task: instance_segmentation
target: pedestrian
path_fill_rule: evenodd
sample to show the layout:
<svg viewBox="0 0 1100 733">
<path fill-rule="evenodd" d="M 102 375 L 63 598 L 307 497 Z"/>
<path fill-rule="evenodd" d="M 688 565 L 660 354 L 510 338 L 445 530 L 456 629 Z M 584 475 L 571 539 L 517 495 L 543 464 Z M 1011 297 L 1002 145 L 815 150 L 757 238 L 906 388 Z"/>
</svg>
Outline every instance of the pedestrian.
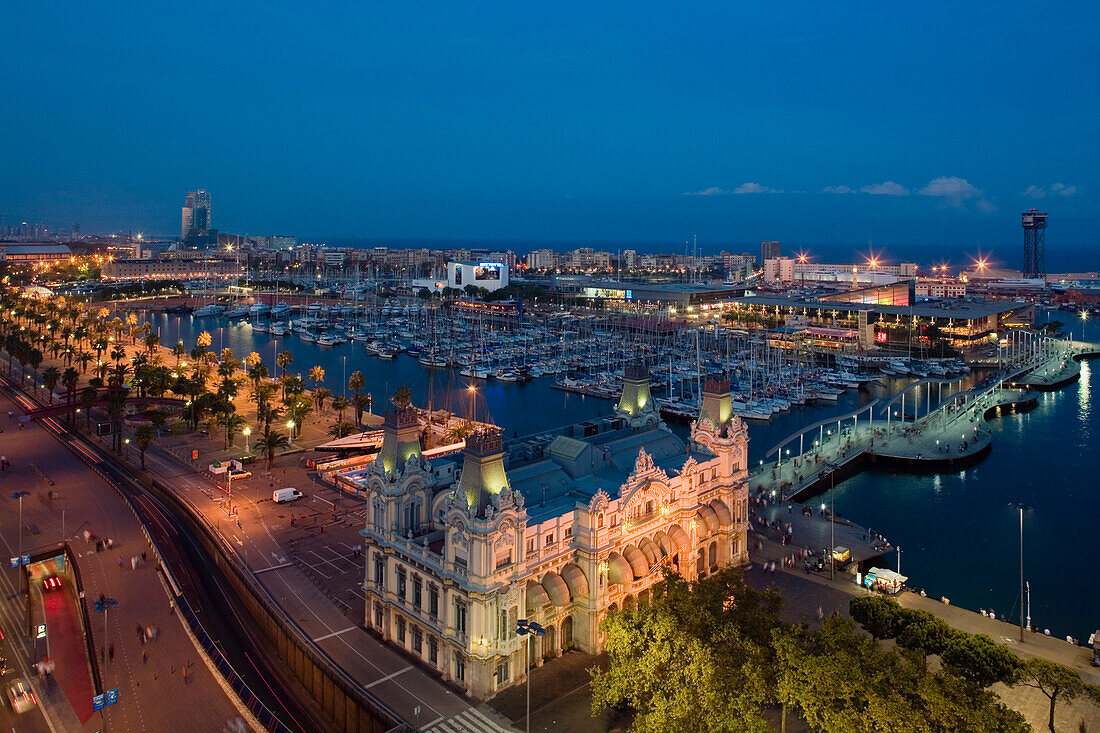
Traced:
<svg viewBox="0 0 1100 733">
<path fill-rule="evenodd" d="M 121 554 L 118 558 L 118 565 L 120 569 L 123 567 L 123 560 Z"/>
<path fill-rule="evenodd" d="M 147 555 L 146 551 L 142 551 L 141 556 L 141 558 L 143 562 L 147 560 Z"/>
<path fill-rule="evenodd" d="M 111 643 L 108 648 L 108 657 L 109 661 L 113 661 L 114 653 L 114 648 L 113 643 Z"/>
<path fill-rule="evenodd" d="M 142 662 L 143 664 L 147 663 L 148 655 L 147 650 L 142 649 Z"/>
<path fill-rule="evenodd" d="M 185 666 L 182 670 L 182 679 L 184 684 L 187 685 L 189 681 L 189 669 Z"/>
</svg>

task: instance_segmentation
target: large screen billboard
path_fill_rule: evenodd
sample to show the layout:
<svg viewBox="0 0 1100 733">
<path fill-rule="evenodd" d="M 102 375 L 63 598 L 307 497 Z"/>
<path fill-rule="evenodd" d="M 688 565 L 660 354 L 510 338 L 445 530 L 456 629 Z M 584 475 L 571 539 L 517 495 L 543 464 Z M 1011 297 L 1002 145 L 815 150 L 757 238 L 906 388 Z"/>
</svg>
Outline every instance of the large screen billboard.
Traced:
<svg viewBox="0 0 1100 733">
<path fill-rule="evenodd" d="M 503 266 L 501 263 L 481 263 L 474 269 L 474 277 L 475 281 L 499 281 L 501 278 L 501 270 Z"/>
</svg>

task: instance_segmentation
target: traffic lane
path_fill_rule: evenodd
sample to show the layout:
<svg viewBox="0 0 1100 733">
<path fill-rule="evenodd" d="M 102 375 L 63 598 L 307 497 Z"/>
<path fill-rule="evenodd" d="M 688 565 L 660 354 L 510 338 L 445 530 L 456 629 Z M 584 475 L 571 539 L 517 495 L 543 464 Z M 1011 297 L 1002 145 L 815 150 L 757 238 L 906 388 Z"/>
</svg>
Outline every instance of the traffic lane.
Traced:
<svg viewBox="0 0 1100 733">
<path fill-rule="evenodd" d="M 0 656 L 6 660 L 8 668 L 12 671 L 0 675 L 0 685 L 3 689 L 4 702 L 0 707 L 0 730 L 22 733 L 49 733 L 50 729 L 46 722 L 40 704 L 34 710 L 19 714 L 14 712 L 7 697 L 7 690 L 10 684 L 19 678 L 29 681 L 31 680 L 30 670 L 21 662 L 19 652 L 15 648 L 7 634 L 7 624 L 0 623 L 0 635 L 5 636 L 0 642 Z"/>
<path fill-rule="evenodd" d="M 53 666 L 53 675 L 82 723 L 86 723 L 93 715 L 92 699 L 94 687 L 86 654 L 83 626 L 78 608 L 75 593 L 64 581 L 61 588 L 46 590 L 37 582 L 31 593 L 41 603 L 46 629 L 46 657 Z M 40 654 L 44 651 L 40 643 L 38 650 Z"/>
</svg>

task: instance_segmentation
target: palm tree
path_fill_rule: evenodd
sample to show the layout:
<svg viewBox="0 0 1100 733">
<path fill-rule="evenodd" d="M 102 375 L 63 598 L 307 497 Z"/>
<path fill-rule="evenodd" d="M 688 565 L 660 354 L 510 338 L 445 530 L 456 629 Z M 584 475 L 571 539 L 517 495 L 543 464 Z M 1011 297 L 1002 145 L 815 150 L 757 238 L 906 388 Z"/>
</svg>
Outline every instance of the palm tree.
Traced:
<svg viewBox="0 0 1100 733">
<path fill-rule="evenodd" d="M 246 420 L 241 416 L 231 412 L 225 412 L 220 415 L 218 421 L 223 427 L 225 431 L 225 448 L 228 449 L 233 443 L 235 436 L 246 424 Z"/>
<path fill-rule="evenodd" d="M 178 373 L 181 358 L 186 354 L 186 348 L 183 341 L 181 340 L 172 348 L 172 353 L 176 358 L 176 364 L 175 369 Z"/>
<path fill-rule="evenodd" d="M 292 429 L 292 435 L 300 436 L 302 424 L 312 408 L 311 400 L 303 395 L 295 399 L 289 407 L 288 413 L 290 418 L 294 425 Z"/>
<path fill-rule="evenodd" d="M 472 426 L 468 420 L 467 421 L 454 425 L 447 430 L 445 434 L 445 438 L 449 444 L 453 444 L 464 441 L 473 431 Z"/>
<path fill-rule="evenodd" d="M 261 363 L 262 359 L 258 352 L 253 351 L 248 354 L 244 361 L 248 368 L 250 370 L 254 368 Z"/>
<path fill-rule="evenodd" d="M 70 411 L 70 421 L 71 419 L 71 412 L 76 393 L 76 388 L 79 382 L 79 374 L 76 369 L 72 367 L 68 367 L 62 375 L 61 380 L 62 385 L 66 388 L 67 404 Z"/>
<path fill-rule="evenodd" d="M 356 426 L 362 426 L 362 416 L 364 411 L 370 412 L 372 402 L 372 398 L 370 393 L 356 395 L 353 400 L 353 405 L 355 412 Z"/>
<path fill-rule="evenodd" d="M 404 385 L 400 385 L 396 390 L 392 398 L 394 404 L 400 407 L 406 407 L 412 402 L 412 394 L 410 388 Z"/>
<path fill-rule="evenodd" d="M 331 397 L 332 395 L 331 391 L 324 387 L 318 387 L 313 390 L 312 395 L 313 399 L 318 407 L 319 411 L 324 412 L 325 401 Z"/>
<path fill-rule="evenodd" d="M 136 427 L 134 434 L 135 440 L 141 456 L 141 464 L 143 471 L 145 468 L 145 453 L 151 443 L 153 436 L 153 431 L 151 425 L 143 425 Z"/>
<path fill-rule="evenodd" d="M 267 431 L 258 442 L 258 448 L 263 451 L 267 459 L 267 466 L 269 470 L 274 466 L 275 454 L 277 450 L 288 448 L 290 444 L 286 435 L 277 431 Z"/>
<path fill-rule="evenodd" d="M 325 375 L 325 371 L 322 367 L 315 365 L 310 369 L 309 378 L 314 381 L 315 391 L 317 390 L 318 384 L 324 381 Z"/>
<path fill-rule="evenodd" d="M 276 356 L 276 364 L 280 369 L 280 374 L 285 376 L 286 367 L 290 365 L 293 361 L 293 353 L 284 350 Z"/>
<path fill-rule="evenodd" d="M 329 427 L 327 434 L 335 439 L 339 439 L 347 436 L 356 430 L 353 425 L 346 422 L 338 422 Z"/>
<path fill-rule="evenodd" d="M 361 371 L 355 370 L 348 380 L 348 388 L 352 390 L 357 397 L 360 391 L 365 388 L 365 377 Z"/>
<path fill-rule="evenodd" d="M 159 334 L 151 333 L 145 337 L 144 341 L 147 352 L 151 355 L 159 345 L 160 341 Z"/>
<path fill-rule="evenodd" d="M 332 401 L 332 407 L 337 412 L 338 422 L 343 422 L 343 415 L 345 410 L 349 407 L 350 403 L 348 399 L 341 396 L 337 396 Z"/>
<path fill-rule="evenodd" d="M 61 379 L 61 373 L 59 369 L 53 365 L 44 370 L 42 378 L 43 382 L 49 393 L 49 403 L 52 407 L 54 396 L 54 391 Z"/>
<path fill-rule="evenodd" d="M 99 399 L 99 392 L 94 386 L 88 386 L 80 393 L 80 401 L 86 412 L 86 419 L 87 427 L 90 428 L 91 409 L 95 406 Z"/>
</svg>

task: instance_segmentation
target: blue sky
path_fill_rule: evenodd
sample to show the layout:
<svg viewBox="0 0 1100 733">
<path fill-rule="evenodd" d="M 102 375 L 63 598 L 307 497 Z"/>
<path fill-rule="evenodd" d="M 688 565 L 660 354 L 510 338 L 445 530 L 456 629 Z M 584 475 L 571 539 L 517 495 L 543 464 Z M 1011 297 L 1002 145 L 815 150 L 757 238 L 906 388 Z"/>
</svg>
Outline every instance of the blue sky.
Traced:
<svg viewBox="0 0 1100 733">
<path fill-rule="evenodd" d="M 80 3 L 62 2 L 6 7 L 5 42 L 0 47 L 6 111 L 0 118 L 0 211 L 12 217 L 82 223 L 85 229 L 175 233 L 185 192 L 202 186 L 213 193 L 215 226 L 227 231 L 295 234 L 302 237 L 433 238 L 680 242 L 695 232 L 703 242 L 749 242 L 775 238 L 801 247 L 829 241 L 896 249 L 927 244 L 1015 253 L 1020 241 L 1018 211 L 1034 205 L 1051 211 L 1048 248 L 1099 249 L 1100 113 L 1097 5 L 1082 2 L 1022 3 L 754 3 L 421 3 Z"/>
</svg>

